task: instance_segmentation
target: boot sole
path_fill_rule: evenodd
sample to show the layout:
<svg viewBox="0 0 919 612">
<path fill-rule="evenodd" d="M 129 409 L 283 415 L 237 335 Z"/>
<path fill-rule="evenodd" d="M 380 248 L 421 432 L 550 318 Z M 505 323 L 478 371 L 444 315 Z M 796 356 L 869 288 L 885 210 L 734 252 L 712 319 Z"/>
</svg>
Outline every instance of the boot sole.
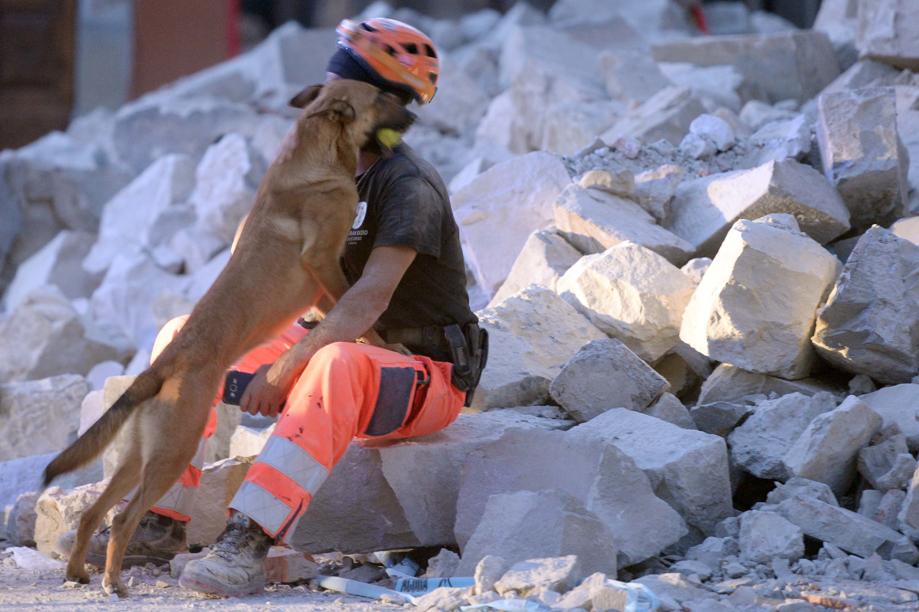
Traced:
<svg viewBox="0 0 919 612">
<path fill-rule="evenodd" d="M 250 595 L 258 594 L 264 591 L 266 583 L 264 579 L 246 587 L 234 588 L 206 578 L 187 576 L 183 573 L 179 580 L 179 586 L 186 589 L 202 593 L 224 597 L 242 597 Z"/>
</svg>

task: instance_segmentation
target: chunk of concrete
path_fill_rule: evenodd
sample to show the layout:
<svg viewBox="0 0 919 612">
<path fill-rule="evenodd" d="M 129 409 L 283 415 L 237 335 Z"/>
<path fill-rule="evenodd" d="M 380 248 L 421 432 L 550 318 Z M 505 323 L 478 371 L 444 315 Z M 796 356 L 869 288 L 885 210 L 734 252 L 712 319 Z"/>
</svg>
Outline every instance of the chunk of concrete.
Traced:
<svg viewBox="0 0 919 612">
<path fill-rule="evenodd" d="M 849 396 L 840 406 L 815 417 L 786 453 L 783 460 L 790 474 L 825 483 L 829 485 L 837 495 L 845 494 L 853 480 L 858 453 L 881 427 L 882 421 L 880 416 L 855 396 Z"/>
<path fill-rule="evenodd" d="M 97 500 L 108 483 L 104 481 L 85 485 L 71 489 L 62 489 L 54 485 L 43 492 L 36 503 L 35 541 L 38 551 L 53 558 L 60 558 L 63 551 L 59 551 L 57 544 L 61 534 L 77 528 L 82 513 Z M 111 518 L 117 511 L 114 507 L 106 517 Z"/>
<path fill-rule="evenodd" d="M 732 402 L 754 395 L 769 395 L 773 393 L 780 395 L 791 393 L 801 393 L 805 395 L 812 395 L 822 392 L 828 392 L 838 395 L 843 392 L 837 388 L 815 379 L 787 380 L 772 376 L 750 372 L 729 364 L 720 364 L 703 383 L 698 400 L 697 406 L 721 401 Z"/>
<path fill-rule="evenodd" d="M 879 227 L 872 227 L 859 239 L 825 304 L 819 311 L 812 341 L 820 355 L 834 365 L 851 372 L 866 374 L 878 381 L 886 383 L 907 383 L 919 373 L 919 334 L 903 331 L 919 329 L 919 281 L 913 273 L 919 264 L 919 247 Z"/>
<path fill-rule="evenodd" d="M 617 339 L 605 339 L 593 341 L 581 348 L 564 366 L 550 385 L 550 392 L 554 400 L 577 421 L 586 422 L 612 408 L 621 407 L 631 410 L 642 411 L 668 389 L 668 382 Z"/>
<path fill-rule="evenodd" d="M 739 541 L 742 558 L 754 563 L 767 563 L 775 559 L 786 559 L 792 563 L 804 555 L 804 547 L 803 534 L 800 528 L 791 523 L 780 515 L 773 512 L 755 511 L 747 511 L 739 517 L 741 526 Z"/>
<path fill-rule="evenodd" d="M 557 292 L 590 320 L 593 324 L 609 335 L 617 338 L 644 360 L 654 362 L 675 347 L 679 340 L 679 330 L 683 312 L 695 288 L 691 280 L 677 268 L 655 252 L 630 242 L 622 242 L 598 254 L 585 256 L 572 266 L 558 281 Z"/>
<path fill-rule="evenodd" d="M 633 103 L 643 103 L 661 90 L 673 84 L 666 78 L 657 65 L 644 50 L 603 52 L 599 58 L 599 63 L 604 79 L 607 92 L 611 98 Z"/>
<path fill-rule="evenodd" d="M 534 152 L 493 166 L 474 179 L 451 198 L 457 220 L 462 229 L 464 243 L 467 247 L 467 259 L 480 285 L 490 293 L 496 290 L 508 275 L 517 256 L 531 233 L 552 224 L 554 201 L 571 180 L 561 159 L 554 155 L 542 152 Z M 494 227 L 502 227 L 502 240 L 494 240 Z"/>
<path fill-rule="evenodd" d="M 672 207 L 672 214 L 666 225 L 667 229 L 692 244 L 697 256 L 713 256 L 733 224 L 740 219 L 755 219 L 771 213 L 786 213 L 794 215 L 802 231 L 821 244 L 826 243 L 849 230 L 849 212 L 834 187 L 815 170 L 792 159 L 771 161 L 749 170 L 741 170 L 685 181 L 678 187 Z"/>
<path fill-rule="evenodd" d="M 908 447 L 911 452 L 919 451 L 919 384 L 903 384 L 883 388 L 871 393 L 860 396 L 859 399 L 883 418 L 882 426 L 885 429 L 895 425 L 906 437 Z"/>
<path fill-rule="evenodd" d="M 601 440 L 573 437 L 561 432 L 509 430 L 497 441 L 466 457 L 457 505 L 456 538 L 461 547 L 465 546 L 480 520 L 489 497 L 496 494 L 520 491 L 558 490 L 578 499 L 588 511 L 593 512 L 610 531 L 619 550 L 618 566 L 631 565 L 658 553 L 688 533 L 680 514 L 654 495 L 647 476 L 632 460 L 614 446 Z"/>
<path fill-rule="evenodd" d="M 227 520 L 227 513 L 226 509 L 241 485 L 251 464 L 252 458 L 229 458 L 205 466 L 202 472 L 200 484 L 194 495 L 186 537 L 189 544 L 211 545 L 225 529 Z"/>
<path fill-rule="evenodd" d="M 890 226 L 889 230 L 899 237 L 907 240 L 914 244 L 919 245 L 919 216 L 913 216 L 900 219 Z"/>
<path fill-rule="evenodd" d="M 664 393 L 659 399 L 650 406 L 644 410 L 644 414 L 667 422 L 685 429 L 697 429 L 696 425 L 687 409 L 679 399 L 671 393 Z"/>
<path fill-rule="evenodd" d="M 706 110 L 688 87 L 668 86 L 647 99 L 638 107 L 624 116 L 599 137 L 605 142 L 611 143 L 621 138 L 628 137 L 636 138 L 647 143 L 665 140 L 676 146 L 681 142 L 693 120 Z"/>
<path fill-rule="evenodd" d="M 475 572 L 478 562 L 487 556 L 499 556 L 511 565 L 530 559 L 574 555 L 578 559 L 581 573 L 603 572 L 615 578 L 617 553 L 613 537 L 602 522 L 585 508 L 581 502 L 564 493 L 555 491 L 520 491 L 513 493 L 493 495 L 488 499 L 481 520 L 463 550 L 462 559 L 454 575 L 467 576 Z"/>
<path fill-rule="evenodd" d="M 533 284 L 550 289 L 555 290 L 558 279 L 573 265 L 579 260 L 582 255 L 555 230 L 540 230 L 532 233 L 524 244 L 507 277 L 492 299 L 489 305 L 495 305 Z"/>
<path fill-rule="evenodd" d="M 836 187 L 851 214 L 852 226 L 863 229 L 874 223 L 883 223 L 899 212 L 906 209 L 909 187 L 907 181 L 908 155 L 898 133 L 896 94 L 894 88 L 870 88 L 822 95 L 818 100 L 817 136 L 824 174 Z"/>
<path fill-rule="evenodd" d="M 591 341 L 606 338 L 605 334 L 553 291 L 543 288 L 531 287 L 478 314 L 480 322 L 491 333 L 489 363 L 483 374 L 473 400 L 473 409 L 486 409 L 547 403 L 550 383 L 558 374 L 566 362 L 585 344 Z"/>
<path fill-rule="evenodd" d="M 902 528 L 901 530 L 912 536 L 919 535 L 919 467 L 912 476 L 907 492 L 900 512 L 897 517 L 898 523 Z"/>
<path fill-rule="evenodd" d="M 742 94 L 747 99 L 759 99 L 774 102 L 791 99 L 803 102 L 815 96 L 839 74 L 839 67 L 830 41 L 823 32 L 808 31 L 692 38 L 656 44 L 651 48 L 656 62 L 686 62 L 701 66 L 732 65 L 743 75 Z"/>
<path fill-rule="evenodd" d="M 903 0 L 859 0 L 858 11 L 857 47 L 862 56 L 871 58 L 899 68 L 905 68 L 915 71 L 919 70 L 919 8 L 914 3 Z"/>
<path fill-rule="evenodd" d="M 854 512 L 816 500 L 801 496 L 797 496 L 784 501 L 777 506 L 777 512 L 801 529 L 805 535 L 837 546 L 848 552 L 866 558 L 877 552 L 884 557 L 891 546 L 902 541 L 905 537 L 896 531 Z"/>
<path fill-rule="evenodd" d="M 906 437 L 900 433 L 892 436 L 876 444 L 862 448 L 859 452 L 857 463 L 858 471 L 870 484 L 873 488 L 882 491 L 898 489 L 905 489 L 908 485 L 917 465 L 916 461 L 910 453 L 907 444 Z"/>
<path fill-rule="evenodd" d="M 693 420 L 699 430 L 708 433 L 721 436 L 728 436 L 740 422 L 753 412 L 755 408 L 755 399 L 749 397 L 741 400 L 729 401 L 720 401 L 704 404 L 698 404 L 692 408 L 690 413 Z"/>
<path fill-rule="evenodd" d="M 622 242 L 628 241 L 638 244 L 659 254 L 678 267 L 687 261 L 692 251 L 692 245 L 656 224 L 654 218 L 638 204 L 600 189 L 585 189 L 577 185 L 571 185 L 562 193 L 555 206 L 555 223 L 564 237 L 582 253 L 599 253 Z"/>
<path fill-rule="evenodd" d="M 14 546 L 35 546 L 35 527 L 37 516 L 35 507 L 40 494 L 37 490 L 20 494 L 11 506 L 4 529 L 5 538 Z"/>
<path fill-rule="evenodd" d="M 656 494 L 681 513 L 687 523 L 710 535 L 716 523 L 733 514 L 726 442 L 721 437 L 682 428 L 649 416 L 621 408 L 614 408 L 586 423 L 573 428 L 568 435 L 577 439 L 598 439 L 613 445 L 632 459 L 647 475 Z"/>
<path fill-rule="evenodd" d="M 0 462 L 0 507 L 4 507 L 15 502 L 22 495 L 29 492 L 40 492 L 43 488 L 41 478 L 44 468 L 58 455 L 54 452 L 25 456 L 15 459 L 10 459 Z M 55 484 L 64 488 L 72 488 L 80 485 L 98 481 L 103 478 L 101 462 L 96 460 L 72 472 L 62 475 L 55 480 Z"/>
<path fill-rule="evenodd" d="M 489 555 L 484 557 L 476 564 L 474 572 L 475 588 L 476 595 L 480 595 L 494 590 L 494 585 L 504 574 L 508 568 L 507 562 L 502 558 Z"/>
<path fill-rule="evenodd" d="M 837 259 L 800 231 L 791 215 L 772 215 L 753 222 L 742 220 L 735 223 L 684 311 L 680 338 L 694 349 L 715 360 L 727 362 L 750 371 L 793 379 L 806 377 L 814 360 L 814 355 L 809 338 L 813 328 L 816 310 L 835 280 L 840 266 Z"/>
<path fill-rule="evenodd" d="M 4 295 L 4 305 L 9 313 L 27 299 L 31 292 L 43 286 L 53 285 L 59 289 L 64 296 L 70 299 L 89 297 L 102 277 L 93 275 L 83 269 L 81 263 L 96 240 L 96 235 L 87 232 L 63 230 L 57 236 L 19 266 L 14 277 Z"/>
<path fill-rule="evenodd" d="M 428 559 L 427 566 L 424 577 L 435 577 L 448 578 L 453 576 L 457 576 L 456 570 L 460 562 L 460 556 L 447 548 L 443 548 L 434 556 Z"/>
<path fill-rule="evenodd" d="M 836 403 L 835 397 L 827 393 L 819 393 L 811 397 L 798 393 L 792 393 L 773 400 L 760 401 L 750 416 L 728 436 L 733 461 L 750 473 L 762 479 L 784 480 L 789 477 L 783 458 L 807 426 L 819 415 L 835 409 Z"/>
<path fill-rule="evenodd" d="M 75 440 L 79 421 L 80 403 L 90 389 L 84 378 L 77 375 L 61 375 L 37 380 L 0 384 L 0 437 L 4 442 L 0 449 L 0 461 L 59 451 Z"/>
<path fill-rule="evenodd" d="M 831 488 L 824 483 L 815 481 L 800 477 L 792 477 L 783 483 L 779 483 L 767 496 L 767 503 L 773 505 L 777 505 L 784 501 L 793 497 L 803 497 L 807 499 L 814 499 L 833 506 L 839 506 L 838 502 Z"/>
<path fill-rule="evenodd" d="M 580 560 L 573 554 L 560 557 L 546 558 L 537 558 L 512 564 L 510 568 L 495 585 L 495 590 L 500 594 L 506 594 L 512 591 L 525 596 L 541 589 L 549 589 L 561 592 L 569 590 L 575 586 L 583 576 Z"/>
</svg>

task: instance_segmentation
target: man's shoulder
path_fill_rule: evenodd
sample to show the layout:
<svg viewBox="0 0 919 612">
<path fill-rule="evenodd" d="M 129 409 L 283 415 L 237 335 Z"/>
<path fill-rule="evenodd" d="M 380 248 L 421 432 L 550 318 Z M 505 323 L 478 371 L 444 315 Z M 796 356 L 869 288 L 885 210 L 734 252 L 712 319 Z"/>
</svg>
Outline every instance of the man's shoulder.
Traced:
<svg viewBox="0 0 919 612">
<path fill-rule="evenodd" d="M 447 191 L 442 179 L 436 169 L 407 145 L 401 144 L 395 149 L 390 157 L 379 160 L 378 177 L 382 182 L 389 184 L 398 181 L 411 181 L 415 179 L 429 183 L 442 197 L 447 197 Z"/>
</svg>

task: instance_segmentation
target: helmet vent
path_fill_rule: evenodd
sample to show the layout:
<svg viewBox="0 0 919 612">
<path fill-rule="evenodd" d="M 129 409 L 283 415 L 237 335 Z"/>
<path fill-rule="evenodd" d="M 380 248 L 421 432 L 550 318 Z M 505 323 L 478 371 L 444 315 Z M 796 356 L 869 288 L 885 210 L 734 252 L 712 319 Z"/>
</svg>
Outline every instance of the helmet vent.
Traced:
<svg viewBox="0 0 919 612">
<path fill-rule="evenodd" d="M 377 30 L 376 29 L 365 22 L 363 22 L 360 24 L 363 29 L 369 32 L 374 32 Z"/>
<path fill-rule="evenodd" d="M 418 54 L 418 46 L 414 43 L 403 43 L 402 46 L 408 54 Z"/>
<path fill-rule="evenodd" d="M 436 52 L 434 50 L 430 45 L 426 44 L 424 45 L 426 54 L 428 57 L 437 58 Z"/>
<path fill-rule="evenodd" d="M 384 46 L 386 53 L 390 55 L 391 56 L 395 56 L 396 54 L 396 50 L 391 46 L 387 44 L 387 45 Z"/>
<path fill-rule="evenodd" d="M 432 84 L 436 84 L 438 75 L 435 73 L 430 73 L 429 71 L 428 75 L 429 79 L 430 80 Z"/>
</svg>

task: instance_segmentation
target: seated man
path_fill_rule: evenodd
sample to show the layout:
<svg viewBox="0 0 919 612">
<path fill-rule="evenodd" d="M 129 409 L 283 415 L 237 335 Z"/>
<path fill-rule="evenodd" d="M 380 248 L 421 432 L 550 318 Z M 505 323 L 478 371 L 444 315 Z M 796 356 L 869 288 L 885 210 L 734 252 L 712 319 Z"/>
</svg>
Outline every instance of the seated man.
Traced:
<svg viewBox="0 0 919 612">
<path fill-rule="evenodd" d="M 280 336 L 245 355 L 233 369 L 256 374 L 241 397 L 240 408 L 254 415 L 280 416 L 275 429 L 230 504 L 228 526 L 204 558 L 188 563 L 179 581 L 182 587 L 228 597 L 257 592 L 265 585 L 264 559 L 271 544 L 289 542 L 313 497 L 354 438 L 388 440 L 429 434 L 443 429 L 456 419 L 480 372 L 477 343 L 482 338 L 465 289 L 465 268 L 457 227 L 444 183 L 434 168 L 403 143 L 387 158 L 371 147 L 361 152 L 356 180 L 361 199 L 341 263 L 351 287 L 322 322 L 312 328 L 301 321 Z M 338 49 L 328 63 L 328 79 L 346 78 L 368 82 L 409 102 L 428 103 L 434 94 L 439 65 L 434 43 L 420 31 L 392 19 L 371 19 L 359 24 L 345 20 L 339 27 Z M 185 546 L 184 523 L 189 520 L 189 501 L 200 479 L 201 463 L 197 460 L 143 520 L 127 550 L 128 560 L 168 559 Z M 412 355 L 352 342 L 373 326 L 387 342 L 406 346 Z M 185 321 L 182 317 L 167 324 L 160 332 L 153 351 L 154 359 Z M 89 559 L 104 559 L 105 532 L 94 538 Z M 216 422 L 213 413 L 205 435 L 212 433 Z"/>
</svg>

